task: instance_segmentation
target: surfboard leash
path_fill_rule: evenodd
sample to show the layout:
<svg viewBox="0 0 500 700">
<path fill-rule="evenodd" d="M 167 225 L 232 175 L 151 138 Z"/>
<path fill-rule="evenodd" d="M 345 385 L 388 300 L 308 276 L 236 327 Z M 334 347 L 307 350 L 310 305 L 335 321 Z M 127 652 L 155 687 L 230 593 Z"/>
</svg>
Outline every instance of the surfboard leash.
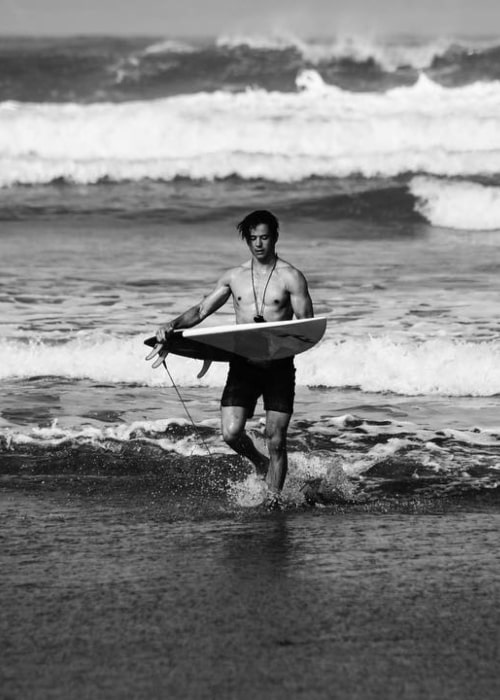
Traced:
<svg viewBox="0 0 500 700">
<path fill-rule="evenodd" d="M 162 363 L 176 392 L 179 399 L 183 406 L 184 410 L 190 421 L 196 435 L 199 441 L 204 447 L 211 458 L 212 454 L 206 442 L 200 432 L 188 409 L 186 404 L 174 380 L 164 359 Z"/>
</svg>

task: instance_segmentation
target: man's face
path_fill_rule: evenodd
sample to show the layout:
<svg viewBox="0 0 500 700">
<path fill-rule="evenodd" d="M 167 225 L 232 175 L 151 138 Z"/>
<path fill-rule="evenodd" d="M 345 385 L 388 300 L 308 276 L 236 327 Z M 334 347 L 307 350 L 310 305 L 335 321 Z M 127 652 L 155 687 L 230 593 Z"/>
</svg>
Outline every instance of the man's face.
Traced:
<svg viewBox="0 0 500 700">
<path fill-rule="evenodd" d="M 252 254 L 258 261 L 265 262 L 269 259 L 274 256 L 275 243 L 276 243 L 274 236 L 270 232 L 267 224 L 259 224 L 258 226 L 251 230 L 248 242 L 248 245 Z"/>
</svg>

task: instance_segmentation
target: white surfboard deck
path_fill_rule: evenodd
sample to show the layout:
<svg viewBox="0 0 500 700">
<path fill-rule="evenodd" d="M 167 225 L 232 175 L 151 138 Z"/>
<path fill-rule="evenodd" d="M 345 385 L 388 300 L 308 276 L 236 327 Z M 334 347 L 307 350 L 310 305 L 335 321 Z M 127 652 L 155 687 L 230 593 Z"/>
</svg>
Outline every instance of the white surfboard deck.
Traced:
<svg viewBox="0 0 500 700">
<path fill-rule="evenodd" d="M 182 336 L 203 344 L 218 348 L 255 361 L 265 361 L 281 359 L 299 354 L 311 348 L 323 337 L 326 327 L 327 320 L 324 316 L 309 319 L 245 324 L 235 324 L 182 330 Z"/>
</svg>

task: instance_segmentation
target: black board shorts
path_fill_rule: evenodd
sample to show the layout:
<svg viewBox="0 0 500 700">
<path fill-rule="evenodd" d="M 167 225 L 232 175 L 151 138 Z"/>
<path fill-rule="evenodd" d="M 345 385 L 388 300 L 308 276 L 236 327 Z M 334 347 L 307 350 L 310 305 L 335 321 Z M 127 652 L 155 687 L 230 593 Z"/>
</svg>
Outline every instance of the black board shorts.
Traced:
<svg viewBox="0 0 500 700">
<path fill-rule="evenodd" d="M 260 363 L 254 363 L 243 358 L 239 358 L 230 362 L 228 376 L 221 400 L 221 406 L 237 406 L 247 408 L 249 417 L 253 416 L 258 398 L 262 395 L 265 410 L 292 414 L 295 394 L 295 369 L 292 357 Z"/>
</svg>

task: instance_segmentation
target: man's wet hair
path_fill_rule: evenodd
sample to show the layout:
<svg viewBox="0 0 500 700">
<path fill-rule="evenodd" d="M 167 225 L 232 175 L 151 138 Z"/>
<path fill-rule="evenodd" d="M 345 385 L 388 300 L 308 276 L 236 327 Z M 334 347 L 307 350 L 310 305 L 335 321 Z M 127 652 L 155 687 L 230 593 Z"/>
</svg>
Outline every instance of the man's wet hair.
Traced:
<svg viewBox="0 0 500 700">
<path fill-rule="evenodd" d="M 276 242 L 279 236 L 279 221 L 269 210 L 255 210 L 246 216 L 242 221 L 237 224 L 237 228 L 242 238 L 248 243 L 251 235 L 251 231 L 261 224 L 266 224 L 270 233 Z"/>
</svg>

